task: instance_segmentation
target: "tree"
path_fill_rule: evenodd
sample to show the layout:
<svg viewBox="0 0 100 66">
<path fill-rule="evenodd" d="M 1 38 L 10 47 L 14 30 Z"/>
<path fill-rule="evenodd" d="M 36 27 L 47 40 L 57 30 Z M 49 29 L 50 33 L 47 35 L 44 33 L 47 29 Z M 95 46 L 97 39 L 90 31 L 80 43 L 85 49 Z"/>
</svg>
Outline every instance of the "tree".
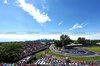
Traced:
<svg viewBox="0 0 100 66">
<path fill-rule="evenodd" d="M 88 39 L 85 40 L 86 44 L 91 44 L 91 41 Z"/>
<path fill-rule="evenodd" d="M 75 44 L 79 44 L 78 41 L 74 41 L 73 43 Z"/>
<path fill-rule="evenodd" d="M 91 44 L 96 45 L 96 43 L 100 43 L 100 40 L 91 40 Z"/>
<path fill-rule="evenodd" d="M 60 37 L 60 41 L 62 42 L 63 49 L 66 45 L 70 44 L 71 39 L 70 39 L 68 35 L 61 35 Z"/>
<path fill-rule="evenodd" d="M 81 38 L 80 36 L 77 40 L 77 42 L 81 44 Z"/>
<path fill-rule="evenodd" d="M 3 44 L 1 43 L 0 43 L 1 46 Z"/>
<path fill-rule="evenodd" d="M 54 44 L 56 44 L 57 47 L 62 47 L 61 41 L 55 41 Z"/>
<path fill-rule="evenodd" d="M 24 45 L 17 43 L 12 42 L 10 43 L 4 44 L 1 46 L 0 47 L 0 61 L 5 62 L 13 62 L 18 59 L 19 59 L 18 53 L 21 53 L 22 52 L 22 48 Z"/>
<path fill-rule="evenodd" d="M 84 37 L 79 37 L 77 40 L 78 43 L 85 45 L 86 41 Z"/>
<path fill-rule="evenodd" d="M 50 43 L 49 41 L 46 41 L 45 44 L 46 45 Z"/>
</svg>

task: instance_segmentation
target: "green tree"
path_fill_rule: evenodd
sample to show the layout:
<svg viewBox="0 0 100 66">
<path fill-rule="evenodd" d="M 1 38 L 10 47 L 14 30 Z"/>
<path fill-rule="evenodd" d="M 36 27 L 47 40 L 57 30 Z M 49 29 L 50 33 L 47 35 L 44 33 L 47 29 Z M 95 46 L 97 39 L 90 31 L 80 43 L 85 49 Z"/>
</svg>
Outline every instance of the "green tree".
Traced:
<svg viewBox="0 0 100 66">
<path fill-rule="evenodd" d="M 79 42 L 77 41 L 72 42 L 75 44 L 79 44 Z"/>
<path fill-rule="evenodd" d="M 62 42 L 63 49 L 66 45 L 70 44 L 71 39 L 70 38 L 68 35 L 61 35 L 60 37 L 60 41 Z"/>
<path fill-rule="evenodd" d="M 0 43 L 1 46 L 3 44 L 1 43 Z"/>
<path fill-rule="evenodd" d="M 77 40 L 78 43 L 85 45 L 86 41 L 84 37 L 79 37 Z"/>
<path fill-rule="evenodd" d="M 46 45 L 50 43 L 49 41 L 46 41 L 45 44 Z"/>
<path fill-rule="evenodd" d="M 94 45 L 96 45 L 96 43 L 100 43 L 100 40 L 91 40 L 91 44 Z"/>
<path fill-rule="evenodd" d="M 55 41 L 54 44 L 56 44 L 57 47 L 62 47 L 61 41 Z"/>
<path fill-rule="evenodd" d="M 17 54 L 22 52 L 22 48 L 24 45 L 17 43 L 12 42 L 10 43 L 4 44 L 1 46 L 0 47 L 0 61 L 5 62 L 13 62 L 19 58 L 21 57 L 17 56 L 19 55 Z"/>
<path fill-rule="evenodd" d="M 88 39 L 85 40 L 87 44 L 90 44 L 92 42 Z"/>
</svg>

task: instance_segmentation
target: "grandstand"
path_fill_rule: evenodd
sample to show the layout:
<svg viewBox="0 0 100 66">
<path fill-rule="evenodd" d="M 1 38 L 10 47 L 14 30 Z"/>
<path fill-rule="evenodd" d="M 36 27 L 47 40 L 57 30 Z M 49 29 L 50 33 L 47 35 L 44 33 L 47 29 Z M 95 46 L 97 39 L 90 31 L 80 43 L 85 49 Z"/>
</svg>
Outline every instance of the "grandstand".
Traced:
<svg viewBox="0 0 100 66">
<path fill-rule="evenodd" d="M 20 56 L 19 62 L 18 60 L 16 63 L 21 64 L 25 64 L 34 58 L 35 58 L 35 53 L 42 50 L 46 49 L 47 47 L 43 44 L 39 42 L 15 42 L 17 43 L 24 44 L 24 47 L 22 49 L 23 51 L 17 55 Z M 5 44 L 4 42 L 3 44 Z M 5 64 L 4 62 L 3 64 Z M 8 64 L 10 64 L 9 62 Z M 6 41 L 6 43 L 7 43 L 7 42 Z M 0 66 L 1 66 L 1 65 L 0 64 Z"/>
<path fill-rule="evenodd" d="M 46 48 L 46 46 L 39 42 L 24 42 L 20 43 L 25 45 L 23 48 L 23 52 L 18 54 L 18 56 L 19 54 L 22 59 L 19 61 L 17 62 L 20 63 L 26 63 L 31 60 L 31 59 L 35 57 L 35 55 L 32 55 L 35 53 Z M 23 58 L 24 58 L 24 59 L 23 60 Z M 28 59 L 27 60 L 27 58 L 28 58 Z"/>
<path fill-rule="evenodd" d="M 20 53 L 19 54 L 22 58 L 32 54 L 41 50 L 45 49 L 46 47 L 46 46 L 39 42 L 22 42 L 24 43 L 20 43 L 26 45 L 23 47 L 23 51 L 24 52 Z"/>
<path fill-rule="evenodd" d="M 45 45 L 40 42 L 18 42 L 16 43 L 24 44 L 24 47 L 22 49 L 24 50 L 22 52 L 18 54 L 21 58 L 17 61 L 15 62 L 17 63 L 0 63 L 0 66 L 100 66 L 100 61 L 80 61 L 72 60 L 68 59 L 68 60 L 64 58 L 57 57 L 52 55 L 46 54 L 48 53 L 48 49 L 45 48 L 47 48 Z M 38 59 L 37 60 L 35 63 L 28 63 L 29 61 L 36 57 L 35 53 L 40 51 L 44 49 L 47 49 L 45 51 L 46 56 L 42 56 Z"/>
</svg>

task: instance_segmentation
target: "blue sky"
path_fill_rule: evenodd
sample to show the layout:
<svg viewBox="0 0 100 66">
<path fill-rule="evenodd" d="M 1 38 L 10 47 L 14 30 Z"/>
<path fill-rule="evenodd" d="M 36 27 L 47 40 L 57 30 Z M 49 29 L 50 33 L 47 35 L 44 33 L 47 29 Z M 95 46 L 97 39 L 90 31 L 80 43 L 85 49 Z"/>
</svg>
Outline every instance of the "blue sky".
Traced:
<svg viewBox="0 0 100 66">
<path fill-rule="evenodd" d="M 9 40 L 10 41 L 14 39 L 18 40 L 22 37 L 23 37 L 22 40 L 33 40 L 41 38 L 58 39 L 59 36 L 65 32 L 65 34 L 67 34 L 66 31 L 67 32 L 71 32 L 71 34 L 68 34 L 70 37 L 74 37 L 71 39 L 76 39 L 80 36 L 85 37 L 89 39 L 100 39 L 100 33 L 99 35 L 100 29 L 99 27 L 100 23 L 100 0 L 0 0 L 0 32 L 4 32 L 0 34 L 1 37 L 0 38 L 2 41 L 7 40 L 5 41 Z M 47 34 L 30 34 L 25 32 L 47 32 Z M 17 34 L 5 34 L 5 32 L 21 32 L 23 33 Z M 89 32 L 88 34 L 84 33 L 78 34 L 73 33 L 75 32 Z M 61 32 L 63 33 L 52 34 L 49 32 Z M 26 38 L 27 36 L 29 37 L 28 39 Z M 96 33 L 91 33 L 91 32 L 95 32 Z M 19 36 L 19 38 L 15 37 L 18 36 Z M 9 37 L 12 36 L 13 38 Z M 30 37 L 33 36 L 34 38 Z M 55 36 L 57 37 L 54 37 Z"/>
</svg>

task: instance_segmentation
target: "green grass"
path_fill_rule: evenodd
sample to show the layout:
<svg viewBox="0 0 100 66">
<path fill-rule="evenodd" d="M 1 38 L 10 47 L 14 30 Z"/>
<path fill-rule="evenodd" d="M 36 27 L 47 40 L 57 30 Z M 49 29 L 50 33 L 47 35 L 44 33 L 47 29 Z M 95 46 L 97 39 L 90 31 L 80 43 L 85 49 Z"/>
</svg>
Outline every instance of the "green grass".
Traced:
<svg viewBox="0 0 100 66">
<path fill-rule="evenodd" d="M 32 63 L 35 63 L 37 60 L 38 59 L 42 56 L 45 56 L 45 50 L 43 51 L 39 51 L 41 52 L 36 53 L 36 59 L 34 59 L 30 62 Z"/>
<path fill-rule="evenodd" d="M 96 61 L 99 60 L 100 60 L 100 56 L 96 57 L 75 57 L 65 56 L 53 53 L 49 48 L 48 50 L 48 54 L 53 55 L 59 57 L 65 58 L 66 57 L 70 57 L 68 58 L 72 60 L 83 61 L 95 61 L 96 59 Z"/>
<path fill-rule="evenodd" d="M 57 48 L 54 43 L 54 47 L 55 51 Z"/>
<path fill-rule="evenodd" d="M 66 58 L 66 56 L 61 55 L 53 53 L 49 48 L 48 50 L 48 54 L 53 55 L 59 57 Z"/>
<path fill-rule="evenodd" d="M 91 51 L 100 52 L 100 47 L 84 47 L 84 49 L 91 50 Z"/>
<path fill-rule="evenodd" d="M 41 56 L 45 56 L 45 51 L 41 51 L 41 52 L 36 53 L 36 57 L 38 60 Z"/>
<path fill-rule="evenodd" d="M 31 63 L 35 63 L 36 61 L 37 60 L 32 60 Z"/>
</svg>

